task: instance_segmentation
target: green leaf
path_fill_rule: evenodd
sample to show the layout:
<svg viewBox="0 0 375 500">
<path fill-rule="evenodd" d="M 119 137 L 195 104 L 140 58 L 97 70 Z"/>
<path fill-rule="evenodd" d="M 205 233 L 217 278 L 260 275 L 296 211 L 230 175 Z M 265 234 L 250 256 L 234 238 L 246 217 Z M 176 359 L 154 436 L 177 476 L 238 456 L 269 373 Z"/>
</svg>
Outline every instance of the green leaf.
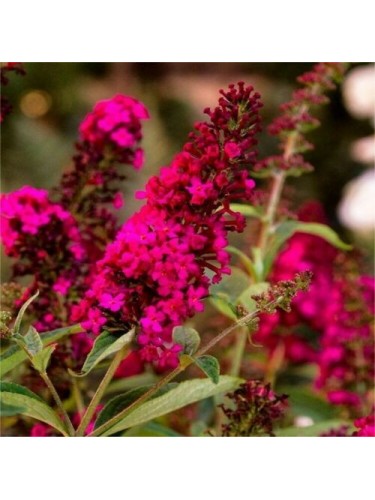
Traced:
<svg viewBox="0 0 375 500">
<path fill-rule="evenodd" d="M 242 380 L 236 377 L 226 376 L 221 376 L 218 383 L 214 384 L 210 379 L 198 379 L 190 380 L 180 383 L 176 388 L 169 391 L 163 395 L 146 402 L 103 433 L 102 435 L 107 436 L 131 427 L 139 425 L 164 415 L 211 396 L 221 393 L 226 393 L 238 387 Z"/>
<path fill-rule="evenodd" d="M 32 357 L 31 361 L 35 369 L 40 372 L 46 372 L 49 362 L 51 356 L 56 347 L 56 344 L 52 344 L 44 348 Z"/>
<path fill-rule="evenodd" d="M 34 295 L 29 298 L 22 306 L 19 311 L 15 321 L 13 329 L 15 333 L 19 333 L 20 328 L 23 317 L 28 307 L 37 297 L 39 295 L 39 291 L 37 291 Z"/>
<path fill-rule="evenodd" d="M 55 411 L 46 404 L 41 398 L 31 391 L 22 386 L 12 383 L 4 382 L 0 382 L 0 400 L 1 406 L 6 405 L 19 408 L 21 409 L 20 413 L 46 423 L 56 429 L 63 434 L 67 436 L 67 433 L 64 425 Z"/>
<path fill-rule="evenodd" d="M 18 345 L 13 345 L 6 350 L 0 357 L 0 373 L 2 377 L 11 370 L 28 358 L 26 354 Z M 44 346 L 57 341 L 65 336 L 81 332 L 83 328 L 79 325 L 75 325 L 67 327 L 61 328 L 47 332 L 43 333 L 41 336 L 42 342 Z"/>
<path fill-rule="evenodd" d="M 201 340 L 198 332 L 194 329 L 189 327 L 182 326 L 178 326 L 173 329 L 172 337 L 174 342 L 182 346 L 183 348 L 183 353 L 191 356 L 198 350 Z"/>
<path fill-rule="evenodd" d="M 311 418 L 316 423 L 333 419 L 337 416 L 337 409 L 322 398 L 310 392 L 308 388 L 304 387 L 283 386 L 278 389 L 278 392 L 288 394 L 288 401 L 293 415 L 298 416 L 306 416 Z"/>
<path fill-rule="evenodd" d="M 0 417 L 8 417 L 21 414 L 24 411 L 24 407 L 19 406 L 15 406 L 3 403 L 0 406 Z"/>
<path fill-rule="evenodd" d="M 231 246 L 226 246 L 226 250 L 234 255 L 237 255 L 244 266 L 246 270 L 249 274 L 250 276 L 255 277 L 255 272 L 254 268 L 253 263 L 249 257 L 243 252 L 235 247 Z"/>
<path fill-rule="evenodd" d="M 335 231 L 326 225 L 317 223 L 313 223 L 294 221 L 285 221 L 277 226 L 272 241 L 271 245 L 265 257 L 265 276 L 270 270 L 274 260 L 278 252 L 283 245 L 290 237 L 299 232 L 314 235 L 322 238 L 330 244 L 335 247 L 342 250 L 350 250 L 352 247 L 341 240 Z"/>
<path fill-rule="evenodd" d="M 263 215 L 260 208 L 254 206 L 234 203 L 230 205 L 230 209 L 235 212 L 238 212 L 247 217 L 261 218 L 264 216 Z"/>
<path fill-rule="evenodd" d="M 231 319 L 237 319 L 235 312 L 235 307 L 241 294 L 248 288 L 251 283 L 250 278 L 248 275 L 238 268 L 232 266 L 231 271 L 231 275 L 224 277 L 221 282 L 211 287 L 210 301 L 214 306 L 218 310 Z"/>
<path fill-rule="evenodd" d="M 127 436 L 146 437 L 183 437 L 183 435 L 168 427 L 157 422 L 149 422 L 143 426 L 134 428 L 129 431 L 126 431 L 123 435 Z"/>
<path fill-rule="evenodd" d="M 235 306 L 229 301 L 229 297 L 224 294 L 214 294 L 210 293 L 210 299 L 209 299 L 211 303 L 220 313 L 229 318 L 233 320 L 237 320 L 237 316 L 235 310 Z"/>
<path fill-rule="evenodd" d="M 208 437 L 208 424 L 204 422 L 199 420 L 192 423 L 190 428 L 190 432 L 192 437 Z"/>
<path fill-rule="evenodd" d="M 26 351 L 29 355 L 33 356 L 39 352 L 43 349 L 43 344 L 40 336 L 36 329 L 31 325 L 25 335 L 15 334 L 13 338 L 20 347 Z"/>
<path fill-rule="evenodd" d="M 314 223 L 304 223 L 300 222 L 297 227 L 296 232 L 300 232 L 313 235 L 318 236 L 322 238 L 333 246 L 344 251 L 351 250 L 352 246 L 342 241 L 338 235 L 333 229 L 328 226 L 324 224 Z"/>
<path fill-rule="evenodd" d="M 100 335 L 96 339 L 93 346 L 84 363 L 81 373 L 70 372 L 73 376 L 80 377 L 84 377 L 101 361 L 112 354 L 116 353 L 123 347 L 128 344 L 133 340 L 135 334 L 135 330 L 134 328 L 120 336 L 117 335 L 108 331 L 105 331 Z"/>
<path fill-rule="evenodd" d="M 158 378 L 154 373 L 146 372 L 141 374 L 119 379 L 113 380 L 109 385 L 106 390 L 106 395 L 118 393 L 123 393 L 126 391 L 140 387 L 146 385 L 150 385 L 157 382 Z"/>
<path fill-rule="evenodd" d="M 279 437 L 317 437 L 326 432 L 332 429 L 338 428 L 344 425 L 350 426 L 347 421 L 337 419 L 333 419 L 309 426 L 305 427 L 291 427 L 280 429 L 275 431 L 275 435 Z"/>
<path fill-rule="evenodd" d="M 219 382 L 220 370 L 220 366 L 218 360 L 214 357 L 209 355 L 205 355 L 195 359 L 196 365 L 211 379 L 214 384 L 216 384 Z"/>
<path fill-rule="evenodd" d="M 102 425 L 116 415 L 129 406 L 135 401 L 140 398 L 144 394 L 154 386 L 148 384 L 147 386 L 139 387 L 126 392 L 111 399 L 104 407 L 99 414 L 97 419 L 95 423 L 95 429 Z M 163 387 L 153 395 L 150 399 L 150 401 L 156 397 L 166 393 L 167 392 L 178 385 L 177 383 L 171 383 Z"/>
</svg>

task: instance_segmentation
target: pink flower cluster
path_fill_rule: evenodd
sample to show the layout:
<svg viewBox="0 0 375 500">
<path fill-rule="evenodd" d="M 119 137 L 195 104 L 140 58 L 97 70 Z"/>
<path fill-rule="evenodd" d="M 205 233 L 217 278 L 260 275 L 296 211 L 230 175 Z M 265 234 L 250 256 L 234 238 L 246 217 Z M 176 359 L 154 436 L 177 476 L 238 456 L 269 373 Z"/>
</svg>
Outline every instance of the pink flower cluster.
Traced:
<svg viewBox="0 0 375 500">
<path fill-rule="evenodd" d="M 351 407 L 358 412 L 363 411 L 362 405 L 366 409 L 366 397 L 373 392 L 375 372 L 374 365 L 374 342 L 372 324 L 374 311 L 375 285 L 373 277 L 365 276 L 356 276 L 351 278 L 341 277 L 334 280 L 330 290 L 330 298 L 326 309 L 327 319 L 321 333 L 320 348 L 317 361 L 319 369 L 319 373 L 316 383 L 317 388 L 324 390 L 329 400 L 333 404 Z"/>
<path fill-rule="evenodd" d="M 135 169 L 141 166 L 143 153 L 138 144 L 142 137 L 141 121 L 149 116 L 143 104 L 127 96 L 118 95 L 111 99 L 99 102 L 94 109 L 84 120 L 80 128 L 81 142 L 77 144 L 77 153 L 73 160 L 73 169 L 63 175 L 59 186 L 55 188 L 50 198 L 47 191 L 26 186 L 1 198 L 2 218 L 1 238 L 7 254 L 17 259 L 13 267 L 13 276 L 33 275 L 33 281 L 27 292 L 28 297 L 38 288 L 41 294 L 28 310 L 38 317 L 37 328 L 43 331 L 59 327 L 70 321 L 71 306 L 89 288 L 90 274 L 95 264 L 103 255 L 106 244 L 113 239 L 118 227 L 117 220 L 110 208 L 121 208 L 123 201 L 118 185 L 125 177 L 119 170 L 117 162 L 130 163 Z M 73 356 L 78 358 L 87 353 L 93 341 L 85 335 L 76 335 L 73 341 Z M 128 133 L 128 142 L 124 142 L 124 135 Z"/>
<path fill-rule="evenodd" d="M 9 194 L 4 194 L 0 196 L 2 222 L 1 227 L 1 238 L 7 255 L 21 259 L 32 251 L 41 262 L 48 255 L 50 248 L 55 248 L 57 238 L 63 239 L 67 243 L 66 248 L 77 260 L 82 260 L 85 252 L 81 241 L 77 223 L 71 214 L 62 208 L 59 204 L 50 202 L 48 191 L 25 186 Z M 49 238 L 42 237 L 44 231 L 50 232 Z M 43 245 L 50 239 L 49 244 Z"/>
<path fill-rule="evenodd" d="M 318 367 L 318 376 L 315 382 L 317 388 L 323 391 L 331 403 L 352 408 L 357 413 L 361 411 L 362 405 L 366 406 L 366 391 L 372 391 L 374 383 L 374 340 L 371 326 L 374 310 L 374 278 L 369 276 L 360 276 L 353 266 L 353 261 L 316 236 L 298 233 L 290 239 L 285 250 L 278 256 L 271 278 L 272 282 L 290 278 L 297 271 L 310 270 L 314 273 L 312 283 L 307 293 L 298 295 L 293 304 L 293 309 L 291 313 L 280 312 L 262 317 L 259 331 L 255 334 L 254 339 L 269 349 L 271 354 L 279 346 L 283 346 L 285 359 L 295 363 L 308 362 L 316 363 Z M 301 220 L 315 220 L 324 221 L 323 215 L 316 204 L 307 204 L 299 215 Z"/>
<path fill-rule="evenodd" d="M 52 290 L 64 296 L 75 281 L 86 258 L 86 251 L 76 219 L 60 205 L 50 201 L 47 191 L 25 186 L 18 190 L 0 197 L 1 215 L 1 227 L 0 236 L 7 255 L 17 259 L 13 266 L 13 276 L 34 275 L 34 280 L 27 292 L 28 297 L 38 288 L 41 294 L 40 307 L 44 313 L 39 320 L 38 327 L 45 328 L 59 326 L 54 315 L 54 307 L 49 298 Z M 55 302 L 56 310 L 60 307 Z"/>
<path fill-rule="evenodd" d="M 368 416 L 354 420 L 354 425 L 359 430 L 353 432 L 353 436 L 360 437 L 375 437 L 375 413 L 373 410 Z"/>
<path fill-rule="evenodd" d="M 149 118 L 148 111 L 142 103 L 130 97 L 123 95 L 117 95 L 110 99 L 98 102 L 95 106 L 93 111 L 86 116 L 80 126 L 80 142 L 76 144 L 77 153 L 73 159 L 73 169 L 63 174 L 60 184 L 55 190 L 61 204 L 73 213 L 82 215 L 80 225 L 81 234 L 89 247 L 89 255 L 92 262 L 96 262 L 102 255 L 107 242 L 113 240 L 118 228 L 117 220 L 111 208 L 120 209 L 124 203 L 119 184 L 126 178 L 118 164 L 130 165 L 137 170 L 143 165 L 143 151 L 139 146 L 142 135 L 142 121 Z"/>
<path fill-rule="evenodd" d="M 111 153 L 116 157 L 116 160 L 122 163 L 131 164 L 137 169 L 141 167 L 143 163 L 143 150 L 137 147 L 138 142 L 142 139 L 141 124 L 141 120 L 149 119 L 149 113 L 142 103 L 128 96 L 119 94 L 110 99 L 98 102 L 91 113 L 88 114 L 79 127 L 81 141 L 99 154 L 103 154 L 105 150 L 112 149 Z"/>
<path fill-rule="evenodd" d="M 156 364 L 161 369 L 177 366 L 180 347 L 172 344 L 172 329 L 203 308 L 202 299 L 208 295 L 209 284 L 220 281 L 222 274 L 229 274 L 229 254 L 225 251 L 228 231 L 242 231 L 245 224 L 244 216 L 229 209 L 232 200 L 249 199 L 254 184 L 245 168 L 254 162 L 256 155 L 252 149 L 256 142 L 254 135 L 259 131 L 259 95 L 241 82 L 237 88 L 232 84 L 227 92 L 223 91 L 217 109 L 206 111 L 210 118 L 210 122 L 197 124 L 182 152 L 175 157 L 169 167 L 162 168 L 159 176 L 152 177 L 140 197 L 147 198 L 146 205 L 125 223 L 113 244 L 108 246 L 104 257 L 98 266 L 97 275 L 85 299 L 76 310 L 77 319 L 86 314 L 86 320 L 83 324 L 89 332 L 96 334 L 105 326 L 121 330 L 132 325 L 140 325 L 138 340 L 142 359 Z"/>
</svg>

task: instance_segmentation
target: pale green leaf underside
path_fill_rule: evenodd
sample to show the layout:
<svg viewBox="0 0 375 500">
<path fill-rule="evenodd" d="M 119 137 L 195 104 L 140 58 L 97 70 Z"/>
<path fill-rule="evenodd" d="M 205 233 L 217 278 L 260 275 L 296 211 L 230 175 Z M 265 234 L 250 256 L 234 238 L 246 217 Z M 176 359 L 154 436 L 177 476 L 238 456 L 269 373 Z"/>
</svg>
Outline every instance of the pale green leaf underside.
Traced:
<svg viewBox="0 0 375 500">
<path fill-rule="evenodd" d="M 65 435 L 67 435 L 65 427 L 55 411 L 51 408 L 38 396 L 31 391 L 17 384 L 5 382 L 0 382 L 0 402 L 7 407 L 15 407 L 19 408 L 21 414 L 31 417 L 50 425 Z"/>
<path fill-rule="evenodd" d="M 163 395 L 145 403 L 127 416 L 104 433 L 102 435 L 107 436 L 134 426 L 137 426 L 203 399 L 222 393 L 228 392 L 238 387 L 242 380 L 236 377 L 226 376 L 222 376 L 216 385 L 209 379 L 195 379 L 180 383 L 176 388 L 171 390 Z"/>
<path fill-rule="evenodd" d="M 81 377 L 86 376 L 100 361 L 117 352 L 123 347 L 128 344 L 133 340 L 135 333 L 135 329 L 133 329 L 119 337 L 119 336 L 107 331 L 105 331 L 96 339 L 92 349 L 88 355 L 82 368 L 82 370 L 79 374 L 71 372 L 74 376 Z"/>
</svg>

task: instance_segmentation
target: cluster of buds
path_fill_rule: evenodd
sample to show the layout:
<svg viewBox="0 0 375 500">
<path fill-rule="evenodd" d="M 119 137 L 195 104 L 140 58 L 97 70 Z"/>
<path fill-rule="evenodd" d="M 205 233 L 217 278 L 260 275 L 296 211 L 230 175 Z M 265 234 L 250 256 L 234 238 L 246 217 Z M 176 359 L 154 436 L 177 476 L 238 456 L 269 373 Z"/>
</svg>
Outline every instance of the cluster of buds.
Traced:
<svg viewBox="0 0 375 500">
<path fill-rule="evenodd" d="M 10 312 L 1 310 L 0 313 L 0 339 L 5 340 L 6 340 L 10 339 L 12 335 L 12 331 L 10 327 L 11 322 L 12 320 L 12 316 Z"/>
<path fill-rule="evenodd" d="M 257 163 L 255 167 L 258 176 L 266 177 L 279 170 L 283 170 L 289 175 L 297 175 L 312 170 L 312 166 L 304 160 L 302 154 L 314 147 L 306 139 L 304 134 L 320 125 L 319 120 L 312 116 L 309 111 L 311 107 L 328 103 L 325 93 L 335 88 L 335 84 L 341 80 L 346 68 L 346 64 L 338 63 L 322 63 L 314 66 L 313 70 L 304 74 L 298 78 L 298 82 L 304 86 L 293 93 L 292 100 L 281 106 L 282 115 L 274 119 L 268 129 L 269 134 L 278 137 L 282 154 L 271 156 Z"/>
<path fill-rule="evenodd" d="M 313 273 L 310 271 L 304 271 L 295 275 L 294 279 L 276 282 L 278 283 L 270 286 L 268 290 L 258 295 L 252 296 L 252 299 L 256 302 L 258 311 L 262 313 L 272 314 L 279 308 L 287 312 L 291 312 L 291 303 L 292 301 L 299 291 L 307 291 L 310 285 Z"/>
<path fill-rule="evenodd" d="M 265 384 L 258 380 L 250 380 L 241 385 L 237 390 L 226 396 L 232 400 L 234 408 L 221 405 L 221 408 L 225 415 L 228 421 L 222 427 L 222 437 L 228 437 L 269 436 L 274 436 L 274 423 L 282 417 L 287 407 L 287 395 L 276 395 L 271 389 L 270 384 Z"/>
</svg>

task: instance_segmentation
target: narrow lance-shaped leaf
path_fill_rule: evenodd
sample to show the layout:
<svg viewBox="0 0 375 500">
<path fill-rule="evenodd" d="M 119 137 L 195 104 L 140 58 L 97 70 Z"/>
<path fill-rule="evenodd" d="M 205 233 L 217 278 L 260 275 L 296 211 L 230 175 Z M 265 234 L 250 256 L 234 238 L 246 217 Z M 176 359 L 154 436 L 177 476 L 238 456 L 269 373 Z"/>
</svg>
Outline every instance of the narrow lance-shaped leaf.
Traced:
<svg viewBox="0 0 375 500">
<path fill-rule="evenodd" d="M 146 393 L 153 385 L 147 385 L 145 386 L 130 390 L 123 394 L 116 396 L 109 401 L 108 402 L 101 411 L 99 415 L 95 424 L 95 429 L 102 425 L 124 409 L 130 406 L 134 402 Z M 151 400 L 155 398 L 164 394 L 178 385 L 177 383 L 170 383 L 163 387 L 153 395 L 150 399 Z"/>
<path fill-rule="evenodd" d="M 11 405 L 10 405 L 3 402 L 0 406 L 0 417 L 8 417 L 17 415 L 21 414 L 24 410 L 24 407 Z"/>
<path fill-rule="evenodd" d="M 184 407 L 190 404 L 215 395 L 217 394 L 229 392 L 237 387 L 243 381 L 240 378 L 228 376 L 221 376 L 217 384 L 215 384 L 209 379 L 196 379 L 183 382 L 179 384 L 176 388 L 169 391 L 163 395 L 146 402 L 115 424 L 108 430 L 102 433 L 103 436 L 107 436 L 137 425 L 139 425 Z"/>
<path fill-rule="evenodd" d="M 134 328 L 120 336 L 111 332 L 105 331 L 97 337 L 94 344 L 83 365 L 81 373 L 70 372 L 73 376 L 80 377 L 86 376 L 100 361 L 117 352 L 123 347 L 128 344 L 130 344 L 134 337 L 135 333 L 135 329 Z"/>
<path fill-rule="evenodd" d="M 56 429 L 63 434 L 67 435 L 66 428 L 55 411 L 51 408 L 37 395 L 24 387 L 17 384 L 5 382 L 0 382 L 0 400 L 1 406 L 11 407 L 20 409 L 20 413 L 46 423 Z"/>
<path fill-rule="evenodd" d="M 11 370 L 20 364 L 27 359 L 26 353 L 17 345 L 13 345 L 6 350 L 0 357 L 0 373 L 2 377 Z M 78 333 L 82 331 L 80 324 L 62 328 L 46 332 L 41 335 L 41 339 L 44 346 L 57 341 L 66 336 Z"/>
<path fill-rule="evenodd" d="M 297 232 L 319 236 L 336 248 L 343 250 L 350 250 L 352 247 L 341 240 L 335 231 L 325 224 L 294 221 L 287 221 L 278 225 L 274 234 L 272 242 L 265 258 L 265 276 L 270 271 L 273 262 L 279 250 L 287 240 Z"/>
<path fill-rule="evenodd" d="M 253 263 L 249 257 L 243 252 L 235 247 L 231 246 L 226 246 L 226 250 L 232 254 L 238 256 L 243 265 L 250 276 L 255 277 L 255 272 Z"/>
<path fill-rule="evenodd" d="M 28 307 L 37 297 L 39 295 L 39 291 L 37 291 L 34 295 L 29 298 L 22 306 L 19 311 L 15 321 L 13 329 L 15 333 L 19 333 L 20 328 L 23 317 Z"/>
<path fill-rule="evenodd" d="M 140 428 L 138 427 L 125 432 L 122 436 L 130 436 L 132 435 L 138 437 L 183 437 L 183 435 L 168 427 L 161 424 L 157 422 L 149 422 Z"/>
<path fill-rule="evenodd" d="M 261 218 L 264 216 L 263 215 L 260 208 L 250 205 L 240 204 L 234 203 L 230 205 L 230 209 L 235 212 L 238 212 L 247 217 Z"/>
</svg>

